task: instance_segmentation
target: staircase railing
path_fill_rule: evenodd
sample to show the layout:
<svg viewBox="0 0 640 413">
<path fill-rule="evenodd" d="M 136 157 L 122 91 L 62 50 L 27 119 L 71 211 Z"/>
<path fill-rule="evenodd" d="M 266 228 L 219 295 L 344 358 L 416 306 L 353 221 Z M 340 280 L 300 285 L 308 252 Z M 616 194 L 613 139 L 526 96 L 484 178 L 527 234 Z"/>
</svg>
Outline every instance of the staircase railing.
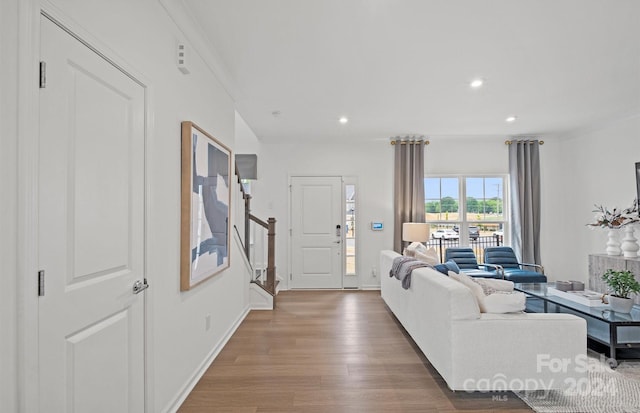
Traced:
<svg viewBox="0 0 640 413">
<path fill-rule="evenodd" d="M 251 213 L 251 195 L 246 192 L 241 177 L 236 167 L 236 175 L 241 189 L 241 193 L 244 205 L 244 215 L 243 230 L 244 236 L 242 242 L 244 252 L 252 267 L 253 271 L 251 278 L 251 282 L 256 283 L 275 298 L 277 285 L 276 277 L 275 254 L 276 219 L 271 217 L 265 221 L 257 217 Z M 266 271 L 265 275 L 263 245 L 267 247 L 266 256 L 267 260 Z"/>
</svg>

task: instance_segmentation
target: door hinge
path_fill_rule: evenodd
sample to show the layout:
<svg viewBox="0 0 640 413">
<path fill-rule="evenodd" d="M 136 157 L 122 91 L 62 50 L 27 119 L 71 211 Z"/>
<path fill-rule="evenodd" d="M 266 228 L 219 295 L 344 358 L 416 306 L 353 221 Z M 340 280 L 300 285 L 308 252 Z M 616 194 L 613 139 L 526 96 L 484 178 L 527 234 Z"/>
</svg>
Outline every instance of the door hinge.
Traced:
<svg viewBox="0 0 640 413">
<path fill-rule="evenodd" d="M 42 88 L 46 88 L 46 62 L 44 61 L 40 61 L 39 66 L 39 87 Z"/>
<path fill-rule="evenodd" d="M 44 270 L 40 270 L 39 272 L 38 270 L 38 296 L 44 296 L 45 294 L 45 285 L 44 280 L 45 272 Z"/>
</svg>

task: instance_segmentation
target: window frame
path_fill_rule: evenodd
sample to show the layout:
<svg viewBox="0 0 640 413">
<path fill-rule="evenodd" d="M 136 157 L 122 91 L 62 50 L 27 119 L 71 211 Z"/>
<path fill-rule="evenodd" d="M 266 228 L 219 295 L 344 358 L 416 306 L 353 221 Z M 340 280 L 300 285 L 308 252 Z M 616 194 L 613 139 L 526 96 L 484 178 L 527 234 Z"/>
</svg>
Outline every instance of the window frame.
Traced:
<svg viewBox="0 0 640 413">
<path fill-rule="evenodd" d="M 503 244 L 508 245 L 508 237 L 511 220 L 509 204 L 510 192 L 508 174 L 471 174 L 425 174 L 423 179 L 432 178 L 445 179 L 456 178 L 458 182 L 458 220 L 429 220 L 427 216 L 426 207 L 427 199 L 431 200 L 434 198 L 427 198 L 426 188 L 425 191 L 425 222 L 431 225 L 433 231 L 435 225 L 459 225 L 459 234 L 467 234 L 469 226 L 476 226 L 480 223 L 497 224 L 502 225 L 503 235 Z M 498 178 L 502 179 L 503 185 L 502 203 L 503 209 L 503 220 L 492 220 L 480 221 L 468 219 L 466 196 L 467 178 Z M 460 246 L 470 246 L 469 237 L 460 237 L 459 242 Z"/>
</svg>

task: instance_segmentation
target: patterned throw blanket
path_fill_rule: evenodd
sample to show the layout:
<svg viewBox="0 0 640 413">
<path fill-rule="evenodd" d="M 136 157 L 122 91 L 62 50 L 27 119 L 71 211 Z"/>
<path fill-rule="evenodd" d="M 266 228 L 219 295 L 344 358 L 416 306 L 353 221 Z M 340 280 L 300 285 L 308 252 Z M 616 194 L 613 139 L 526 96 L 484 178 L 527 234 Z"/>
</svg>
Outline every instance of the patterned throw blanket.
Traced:
<svg viewBox="0 0 640 413">
<path fill-rule="evenodd" d="M 433 266 L 422 261 L 416 259 L 412 257 L 401 256 L 395 258 L 393 262 L 392 267 L 389 273 L 389 277 L 394 277 L 401 281 L 402 287 L 405 289 L 409 289 L 411 284 L 411 272 L 415 269 L 424 267 L 428 267 L 433 268 Z"/>
</svg>

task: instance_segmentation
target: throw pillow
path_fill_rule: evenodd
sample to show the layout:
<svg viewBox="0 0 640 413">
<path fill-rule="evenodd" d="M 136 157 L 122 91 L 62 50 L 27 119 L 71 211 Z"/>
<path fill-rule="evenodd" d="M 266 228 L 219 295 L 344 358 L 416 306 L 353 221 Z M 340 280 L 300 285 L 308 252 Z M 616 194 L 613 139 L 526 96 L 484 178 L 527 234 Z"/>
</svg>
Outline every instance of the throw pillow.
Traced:
<svg viewBox="0 0 640 413">
<path fill-rule="evenodd" d="M 434 268 L 440 272 L 445 275 L 448 275 L 449 269 L 445 264 L 438 264 L 434 265 Z"/>
<path fill-rule="evenodd" d="M 484 307 L 485 295 L 483 290 L 481 286 L 477 283 L 469 276 L 465 274 L 461 273 L 458 274 L 452 271 L 449 272 L 449 277 L 461 283 L 470 289 L 478 304 L 481 313 L 486 312 Z"/>
<path fill-rule="evenodd" d="M 512 292 L 515 284 L 512 281 L 495 279 L 483 278 L 473 278 L 473 280 L 481 286 L 483 290 L 485 295 L 489 295 L 497 291 Z"/>
<path fill-rule="evenodd" d="M 439 258 L 437 252 L 435 248 L 428 248 L 424 253 L 416 250 L 415 253 L 415 258 L 433 266 L 440 264 Z"/>
<path fill-rule="evenodd" d="M 413 242 L 406 248 L 409 253 L 411 253 L 415 254 L 415 252 L 418 252 L 425 253 L 427 250 L 426 246 L 422 243 L 418 242 Z"/>
<path fill-rule="evenodd" d="M 524 293 L 520 292 L 509 292 L 499 291 L 485 297 L 483 301 L 484 307 L 486 313 L 496 313 L 500 314 L 505 313 L 512 313 L 524 311 L 526 303 L 526 298 Z"/>
<path fill-rule="evenodd" d="M 449 270 L 454 272 L 458 274 L 460 273 L 460 269 L 456 263 L 454 261 L 450 260 L 448 262 L 447 260 L 444 264 Z"/>
</svg>

